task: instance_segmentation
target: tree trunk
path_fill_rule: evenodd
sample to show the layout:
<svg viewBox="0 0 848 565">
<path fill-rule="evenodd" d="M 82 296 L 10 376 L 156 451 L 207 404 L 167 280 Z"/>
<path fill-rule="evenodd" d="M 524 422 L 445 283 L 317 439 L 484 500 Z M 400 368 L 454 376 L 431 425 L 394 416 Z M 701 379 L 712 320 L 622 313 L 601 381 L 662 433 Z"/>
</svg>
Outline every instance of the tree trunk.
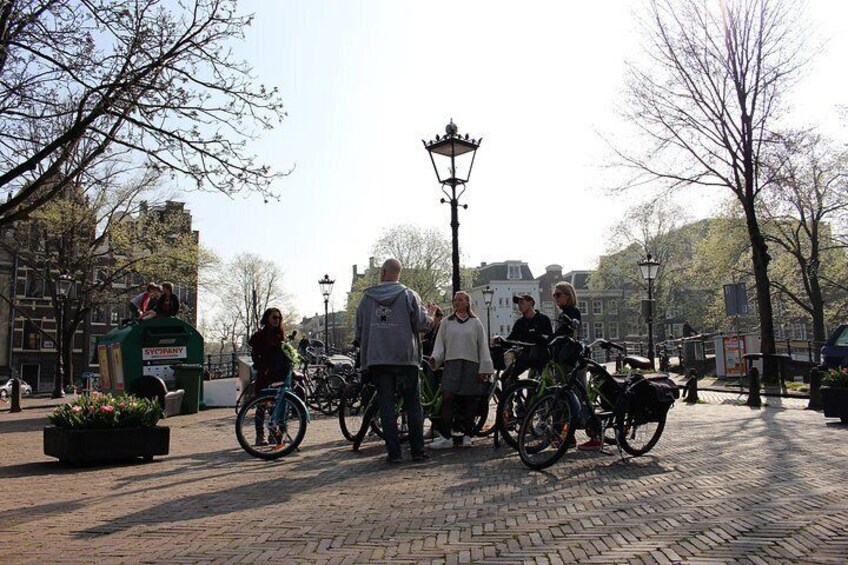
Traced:
<svg viewBox="0 0 848 565">
<path fill-rule="evenodd" d="M 761 353 L 767 356 L 763 360 L 763 380 L 772 380 L 777 378 L 777 366 L 773 358 L 768 357 L 776 352 L 774 334 L 773 312 L 771 299 L 770 284 L 768 273 L 768 263 L 770 259 L 767 250 L 767 246 L 761 232 L 753 206 L 745 206 L 746 218 L 750 241 L 752 242 L 752 258 L 760 323 Z"/>
<path fill-rule="evenodd" d="M 814 348 L 817 351 L 825 343 L 826 339 L 825 317 L 824 310 L 824 300 L 822 291 L 817 274 L 811 274 L 810 278 L 810 298 L 812 313 L 812 321 Z"/>
</svg>

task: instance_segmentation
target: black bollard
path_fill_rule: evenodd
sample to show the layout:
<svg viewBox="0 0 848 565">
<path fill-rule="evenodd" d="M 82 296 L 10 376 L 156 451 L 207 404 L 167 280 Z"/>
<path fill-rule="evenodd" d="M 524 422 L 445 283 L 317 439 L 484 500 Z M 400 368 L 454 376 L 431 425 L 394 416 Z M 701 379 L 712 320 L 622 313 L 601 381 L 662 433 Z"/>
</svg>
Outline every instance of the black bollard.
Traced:
<svg viewBox="0 0 848 565">
<path fill-rule="evenodd" d="M 12 378 L 11 397 L 11 401 L 10 412 L 13 413 L 22 412 L 21 403 L 21 389 L 20 380 L 16 378 Z"/>
<path fill-rule="evenodd" d="M 752 366 L 749 371 L 749 395 L 745 405 L 760 408 L 762 404 L 760 393 L 760 380 L 758 368 Z"/>
<path fill-rule="evenodd" d="M 819 411 L 823 409 L 821 395 L 821 371 L 818 367 L 814 367 L 810 374 L 810 396 L 808 405 L 805 409 Z"/>
<path fill-rule="evenodd" d="M 690 370 L 690 375 L 686 382 L 686 386 L 687 394 L 685 402 L 694 404 L 698 402 L 698 391 L 697 378 L 694 369 Z"/>
</svg>

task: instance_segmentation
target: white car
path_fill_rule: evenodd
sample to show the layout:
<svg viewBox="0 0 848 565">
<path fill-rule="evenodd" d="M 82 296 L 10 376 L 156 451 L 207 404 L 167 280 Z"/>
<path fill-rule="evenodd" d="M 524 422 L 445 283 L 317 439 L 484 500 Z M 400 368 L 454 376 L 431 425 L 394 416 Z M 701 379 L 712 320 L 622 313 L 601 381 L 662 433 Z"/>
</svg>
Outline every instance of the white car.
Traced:
<svg viewBox="0 0 848 565">
<path fill-rule="evenodd" d="M 7 382 L 0 386 L 0 397 L 5 398 L 11 396 L 13 379 L 9 379 Z M 21 392 L 22 396 L 28 396 L 32 395 L 32 388 L 29 384 L 24 381 L 20 381 L 21 385 Z"/>
</svg>

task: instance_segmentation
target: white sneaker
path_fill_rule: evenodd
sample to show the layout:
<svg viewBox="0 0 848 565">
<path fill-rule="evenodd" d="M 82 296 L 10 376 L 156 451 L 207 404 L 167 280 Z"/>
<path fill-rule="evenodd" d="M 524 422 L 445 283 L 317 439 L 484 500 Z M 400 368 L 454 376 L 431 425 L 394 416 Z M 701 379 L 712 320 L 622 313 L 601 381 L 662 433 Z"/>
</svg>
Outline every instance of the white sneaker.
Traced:
<svg viewBox="0 0 848 565">
<path fill-rule="evenodd" d="M 430 449 L 449 449 L 454 446 L 452 438 L 446 438 L 442 436 L 438 436 L 430 445 Z"/>
<path fill-rule="evenodd" d="M 458 446 L 465 447 L 471 447 L 473 446 L 473 442 L 471 437 L 466 435 L 464 435 L 461 442 Z"/>
</svg>

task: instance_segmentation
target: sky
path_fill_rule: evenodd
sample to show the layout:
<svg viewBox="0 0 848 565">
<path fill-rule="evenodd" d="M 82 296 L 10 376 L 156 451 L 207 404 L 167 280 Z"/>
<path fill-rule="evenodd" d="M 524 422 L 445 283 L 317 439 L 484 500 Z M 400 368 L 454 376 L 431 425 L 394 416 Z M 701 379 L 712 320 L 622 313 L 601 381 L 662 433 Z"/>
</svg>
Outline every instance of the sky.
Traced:
<svg viewBox="0 0 848 565">
<path fill-rule="evenodd" d="M 275 184 L 281 201 L 264 204 L 260 196 L 228 198 L 222 195 L 183 193 L 203 244 L 226 259 L 247 251 L 278 263 L 285 287 L 299 316 L 324 312 L 318 280 L 327 274 L 336 281 L 329 309 L 344 309 L 354 264 L 366 267 L 372 246 L 384 230 L 398 224 L 439 229 L 449 237 L 450 207 L 439 202 L 442 195 L 422 139 L 432 139 L 453 118 L 461 133 L 483 138 L 460 210 L 459 242 L 464 266 L 508 260 L 525 260 L 536 277 L 550 264 L 561 264 L 565 271 L 595 268 L 599 256 L 609 250 L 611 230 L 639 200 L 640 194 L 612 195 L 609 190 L 611 154 L 606 140 L 624 139 L 628 126 L 622 117 L 625 61 L 638 56 L 641 40 L 635 18 L 639 1 L 559 2 L 348 0 L 242 0 L 240 9 L 257 15 L 243 42 L 231 47 L 250 63 L 259 82 L 279 87 L 289 118 L 254 144 L 257 154 L 276 169 L 293 171 Z M 844 71 L 848 42 L 848 1 L 810 0 L 807 13 L 822 47 L 789 97 L 792 121 L 820 126 L 829 135 L 845 137 L 847 122 L 838 118 L 836 107 L 848 103 L 848 84 Z M 682 203 L 693 218 L 710 216 L 722 198 L 702 191 L 688 193 Z M 200 295 L 201 317 L 211 316 L 212 298 Z"/>
</svg>

